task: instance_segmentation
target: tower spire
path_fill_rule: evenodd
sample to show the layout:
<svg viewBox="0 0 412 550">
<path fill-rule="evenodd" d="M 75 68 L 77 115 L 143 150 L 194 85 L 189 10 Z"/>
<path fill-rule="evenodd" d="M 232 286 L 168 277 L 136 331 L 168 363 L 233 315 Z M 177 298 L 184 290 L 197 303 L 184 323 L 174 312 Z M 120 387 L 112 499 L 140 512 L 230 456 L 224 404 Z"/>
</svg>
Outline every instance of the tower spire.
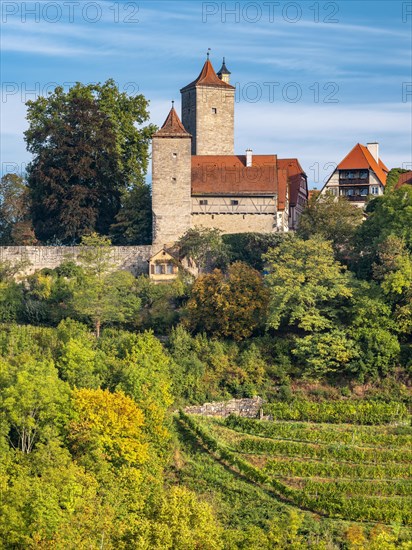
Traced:
<svg viewBox="0 0 412 550">
<path fill-rule="evenodd" d="M 230 80 L 230 76 L 231 72 L 227 69 L 225 61 L 225 57 L 223 57 L 223 61 L 221 69 L 217 72 L 217 77 L 218 75 L 219 79 L 229 84 Z"/>
</svg>

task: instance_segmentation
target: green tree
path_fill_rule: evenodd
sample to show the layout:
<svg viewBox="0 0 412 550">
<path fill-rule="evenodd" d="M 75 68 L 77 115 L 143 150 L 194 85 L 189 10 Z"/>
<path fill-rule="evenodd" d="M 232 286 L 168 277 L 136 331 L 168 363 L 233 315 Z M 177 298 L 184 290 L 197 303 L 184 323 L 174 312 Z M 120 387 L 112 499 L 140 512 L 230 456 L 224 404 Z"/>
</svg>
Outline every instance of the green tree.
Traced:
<svg viewBox="0 0 412 550">
<path fill-rule="evenodd" d="M 27 186 L 22 177 L 11 173 L 3 176 L 0 181 L 0 244 L 4 246 L 17 245 L 28 245 L 35 244 L 36 240 L 30 218 L 30 208 L 29 191 Z"/>
<path fill-rule="evenodd" d="M 408 172 L 408 170 L 400 168 L 392 168 L 388 174 L 385 187 L 385 193 L 389 193 L 393 191 L 397 183 L 398 183 L 399 177 L 402 173 L 404 173 Z"/>
<path fill-rule="evenodd" d="M 349 255 L 354 244 L 354 237 L 357 227 L 363 222 L 363 212 L 361 208 L 356 208 L 344 197 L 336 197 L 330 194 L 318 196 L 313 196 L 304 210 L 300 218 L 297 234 L 304 239 L 308 239 L 317 236 L 321 238 L 332 242 L 334 250 L 338 257 L 343 259 Z"/>
<path fill-rule="evenodd" d="M 95 234 L 82 238 L 82 250 L 78 257 L 80 263 L 83 268 L 83 273 L 73 294 L 73 306 L 76 311 L 92 320 L 95 328 L 96 336 L 100 337 L 101 326 L 107 323 L 121 323 L 133 321 L 136 317 L 141 307 L 141 302 L 136 294 L 135 287 L 136 280 L 131 273 L 124 271 L 114 271 L 111 259 L 111 241 L 106 237 L 100 237 Z"/>
<path fill-rule="evenodd" d="M 41 360 L 22 354 L 7 361 L 1 358 L 0 379 L 0 385 L 3 389 L 0 404 L 0 409 L 9 427 L 9 438 L 12 446 L 24 453 L 31 453 L 36 444 L 56 435 L 56 431 L 61 432 L 67 420 L 70 410 L 69 405 L 70 391 L 67 385 L 58 378 L 57 370 L 50 359 Z"/>
<path fill-rule="evenodd" d="M 268 252 L 269 248 L 275 248 L 282 240 L 284 235 L 280 233 L 240 233 L 236 234 L 226 234 L 222 236 L 222 240 L 229 248 L 230 264 L 239 261 L 247 264 L 259 271 L 264 270 L 264 264 L 262 256 Z"/>
<path fill-rule="evenodd" d="M 373 264 L 377 261 L 377 255 L 379 246 L 391 235 L 404 241 L 404 243 L 408 250 L 412 251 L 412 187 L 407 185 L 376 198 L 369 202 L 366 211 L 367 218 L 364 223 L 359 226 L 356 236 L 356 244 L 357 258 L 354 267 L 359 275 L 365 278 L 370 278 Z"/>
<path fill-rule="evenodd" d="M 320 331 L 333 328 L 339 317 L 339 309 L 352 295 L 351 284 L 351 278 L 342 265 L 335 260 L 331 243 L 317 238 L 303 240 L 292 236 L 281 243 L 278 248 L 270 250 L 265 256 L 269 273 L 266 278 L 270 293 L 269 309 L 267 326 L 274 329 L 284 328 L 299 329 L 309 332 Z"/>
<path fill-rule="evenodd" d="M 384 294 L 391 304 L 394 311 L 394 317 L 398 332 L 407 336 L 412 335 L 412 254 L 406 247 L 404 241 L 395 236 L 391 235 L 377 247 L 377 260 L 372 267 L 374 278 L 380 282 L 381 288 Z"/>
<path fill-rule="evenodd" d="M 217 229 L 211 229 L 199 227 L 189 229 L 177 242 L 180 257 L 193 259 L 200 273 L 209 271 L 216 267 L 223 267 L 227 264 L 229 250 L 222 240 L 221 231 Z"/>
<path fill-rule="evenodd" d="M 107 390 L 85 388 L 74 391 L 74 418 L 70 424 L 70 441 L 75 456 L 84 457 L 85 464 L 89 460 L 107 460 L 117 467 L 124 465 L 139 466 L 148 460 L 148 441 L 142 428 L 144 423 L 144 414 L 133 400 L 120 391 L 112 393 Z"/>
<path fill-rule="evenodd" d="M 26 264 L 22 263 L 17 265 L 13 265 L 9 262 L 0 262 L 0 322 L 5 322 L 16 321 L 19 317 L 23 308 L 23 287 L 14 279 L 19 270 L 24 268 Z"/>
<path fill-rule="evenodd" d="M 178 549 L 195 550 L 200 548 L 210 550 L 223 550 L 222 530 L 218 523 L 211 506 L 206 502 L 200 502 L 194 493 L 183 487 L 172 487 L 164 496 L 158 513 L 152 529 L 152 547 L 173 550 Z"/>
<path fill-rule="evenodd" d="M 152 207 L 150 187 L 143 183 L 134 187 L 123 195 L 122 200 L 122 206 L 113 223 L 110 230 L 112 237 L 113 243 L 117 245 L 144 245 L 151 244 L 152 240 Z"/>
<path fill-rule="evenodd" d="M 47 98 L 41 97 L 27 103 L 29 127 L 25 134 L 28 150 L 35 156 L 28 168 L 28 182 L 30 190 L 33 224 L 38 238 L 44 241 L 55 239 L 65 242 L 71 242 L 92 231 L 108 234 L 127 192 L 137 186 L 141 185 L 147 168 L 149 140 L 155 128 L 152 124 L 138 129 L 136 123 L 142 126 L 148 119 L 148 101 L 141 95 L 131 97 L 119 91 L 112 79 L 105 83 L 86 86 L 78 83 L 66 92 L 59 86 Z"/>
<path fill-rule="evenodd" d="M 226 274 L 219 270 L 215 270 L 211 273 L 199 277 L 193 285 L 191 296 L 187 305 L 187 324 L 192 330 L 205 331 L 212 335 L 232 338 L 236 340 L 241 340 L 251 335 L 256 328 L 263 325 L 267 306 L 268 294 L 263 282 L 262 276 L 255 270 L 249 266 L 239 262 L 230 265 Z"/>
</svg>

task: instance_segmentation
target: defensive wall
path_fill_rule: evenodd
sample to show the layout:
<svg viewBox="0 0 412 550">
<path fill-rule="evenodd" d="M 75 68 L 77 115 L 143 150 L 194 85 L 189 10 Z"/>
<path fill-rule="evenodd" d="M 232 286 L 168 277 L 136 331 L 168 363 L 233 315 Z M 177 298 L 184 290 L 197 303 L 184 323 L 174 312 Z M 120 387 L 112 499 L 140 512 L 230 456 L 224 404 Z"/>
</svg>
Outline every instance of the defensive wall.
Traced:
<svg viewBox="0 0 412 550">
<path fill-rule="evenodd" d="M 76 262 L 82 247 L 58 246 L 4 246 L 0 248 L 0 262 L 8 262 L 15 266 L 20 263 L 24 264 L 20 274 L 29 274 L 44 268 L 56 268 L 66 260 L 71 260 Z M 111 247 L 111 261 L 117 268 L 129 271 L 135 275 L 148 274 L 148 261 L 152 253 L 152 245 L 145 246 L 119 246 Z"/>
</svg>

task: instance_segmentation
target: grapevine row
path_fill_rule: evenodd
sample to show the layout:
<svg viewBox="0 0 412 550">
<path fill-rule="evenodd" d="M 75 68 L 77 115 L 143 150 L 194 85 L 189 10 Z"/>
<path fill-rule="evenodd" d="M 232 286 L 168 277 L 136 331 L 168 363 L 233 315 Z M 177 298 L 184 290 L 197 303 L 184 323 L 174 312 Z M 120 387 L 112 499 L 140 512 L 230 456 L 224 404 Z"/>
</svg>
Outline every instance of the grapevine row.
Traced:
<svg viewBox="0 0 412 550">
<path fill-rule="evenodd" d="M 335 460 L 356 463 L 382 464 L 391 462 L 400 463 L 412 463 L 412 451 L 401 449 L 389 449 L 385 450 L 381 449 L 364 448 L 340 445 L 321 445 L 283 440 L 275 440 L 259 438 L 252 436 L 245 436 L 235 443 L 234 448 L 237 452 L 257 454 L 269 454 L 277 456 L 282 456 L 306 458 L 321 460 Z"/>
<path fill-rule="evenodd" d="M 399 498 L 391 499 L 383 499 L 379 497 L 360 497 L 350 498 L 339 496 L 333 498 L 321 495 L 317 497 L 292 488 L 279 481 L 268 476 L 268 472 L 260 470 L 230 450 L 209 433 L 205 427 L 200 425 L 191 417 L 180 411 L 180 419 L 202 442 L 215 456 L 233 466 L 250 480 L 262 484 L 270 485 L 279 495 L 287 498 L 298 506 L 332 517 L 363 521 L 378 521 L 386 523 L 395 522 L 409 524 L 412 519 L 411 505 L 408 500 Z"/>
<path fill-rule="evenodd" d="M 275 439 L 281 439 L 323 444 L 335 443 L 368 446 L 383 446 L 387 448 L 394 447 L 399 448 L 403 447 L 412 448 L 412 428 L 404 428 L 403 431 L 409 431 L 409 434 L 379 433 L 375 427 L 369 426 L 359 426 L 343 427 L 336 425 L 331 425 L 283 422 L 255 420 L 232 415 L 225 419 L 223 425 L 238 432 Z M 384 429 L 390 430 L 389 426 Z M 398 427 L 392 430 L 399 430 Z"/>
<path fill-rule="evenodd" d="M 409 479 L 412 475 L 412 465 L 391 463 L 383 465 L 378 465 L 351 464 L 329 461 L 295 460 L 290 460 L 286 458 L 280 459 L 272 459 L 268 461 L 265 467 L 265 471 L 270 474 L 275 476 L 290 477 L 294 476 L 299 477 L 321 477 L 334 478 L 365 479 Z"/>
<path fill-rule="evenodd" d="M 393 402 L 388 403 L 377 401 L 351 400 L 343 401 L 323 402 L 299 401 L 297 400 L 290 403 L 280 402 L 269 403 L 265 407 L 265 413 L 270 415 L 275 419 L 279 420 L 306 421 L 326 423 L 344 423 L 370 425 L 375 425 L 388 424 L 396 422 L 406 422 L 409 416 L 407 408 L 403 403 Z"/>
</svg>

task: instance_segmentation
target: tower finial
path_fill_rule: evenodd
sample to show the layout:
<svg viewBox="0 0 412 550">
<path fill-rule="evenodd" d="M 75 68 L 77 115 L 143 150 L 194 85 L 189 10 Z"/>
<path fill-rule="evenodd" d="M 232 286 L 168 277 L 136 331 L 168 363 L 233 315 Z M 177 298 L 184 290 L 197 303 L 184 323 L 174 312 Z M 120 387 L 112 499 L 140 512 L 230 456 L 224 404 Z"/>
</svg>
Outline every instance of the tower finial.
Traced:
<svg viewBox="0 0 412 550">
<path fill-rule="evenodd" d="M 211 48 L 208 48 L 207 55 L 207 60 L 209 60 Z"/>
<path fill-rule="evenodd" d="M 172 101 L 172 108 L 174 108 L 174 103 L 175 103 L 173 99 Z"/>
</svg>

